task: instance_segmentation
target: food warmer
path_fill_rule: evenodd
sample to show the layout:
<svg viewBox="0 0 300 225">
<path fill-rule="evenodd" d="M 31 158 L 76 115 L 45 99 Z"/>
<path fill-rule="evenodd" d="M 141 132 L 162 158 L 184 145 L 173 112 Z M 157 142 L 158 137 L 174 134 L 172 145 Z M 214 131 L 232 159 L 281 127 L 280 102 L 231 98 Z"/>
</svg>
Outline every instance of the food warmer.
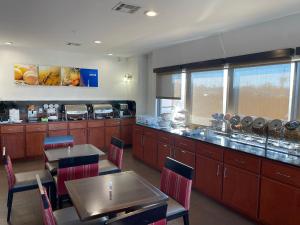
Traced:
<svg viewBox="0 0 300 225">
<path fill-rule="evenodd" d="M 98 119 L 113 118 L 114 114 L 113 106 L 110 104 L 94 104 L 92 105 L 93 109 L 93 119 Z"/>
<path fill-rule="evenodd" d="M 76 105 L 66 105 L 64 106 L 65 110 L 65 119 L 68 120 L 83 120 L 88 119 L 88 110 L 86 105 L 82 104 L 78 104 Z"/>
</svg>

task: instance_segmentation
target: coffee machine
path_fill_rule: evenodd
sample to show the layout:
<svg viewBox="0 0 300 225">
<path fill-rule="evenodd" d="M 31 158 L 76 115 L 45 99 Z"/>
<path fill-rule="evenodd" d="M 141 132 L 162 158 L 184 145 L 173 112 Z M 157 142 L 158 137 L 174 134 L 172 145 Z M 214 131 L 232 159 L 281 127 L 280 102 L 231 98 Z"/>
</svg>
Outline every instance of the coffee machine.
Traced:
<svg viewBox="0 0 300 225">
<path fill-rule="evenodd" d="M 37 109 L 35 105 L 29 105 L 27 108 L 28 122 L 34 122 L 38 121 L 38 114 Z"/>
</svg>

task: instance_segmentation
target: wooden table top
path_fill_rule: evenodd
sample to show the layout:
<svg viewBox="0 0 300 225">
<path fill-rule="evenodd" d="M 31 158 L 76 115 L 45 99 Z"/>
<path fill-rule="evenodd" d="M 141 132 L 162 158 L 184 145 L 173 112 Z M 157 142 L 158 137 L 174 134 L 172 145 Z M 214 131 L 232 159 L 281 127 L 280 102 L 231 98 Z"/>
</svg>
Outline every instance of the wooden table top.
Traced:
<svg viewBox="0 0 300 225">
<path fill-rule="evenodd" d="M 86 156 L 98 154 L 100 156 L 102 156 L 106 154 L 93 145 L 89 144 L 83 144 L 81 145 L 75 145 L 75 146 L 70 148 L 70 150 L 69 151 L 68 147 L 54 149 L 48 150 L 45 151 L 45 154 L 49 162 L 54 162 L 60 160 L 58 159 L 66 158 L 84 156 Z"/>
<path fill-rule="evenodd" d="M 65 182 L 67 190 L 81 220 L 84 221 L 102 217 L 112 213 L 121 212 L 127 210 L 140 208 L 149 205 L 164 202 L 168 200 L 168 196 L 166 195 L 143 178 L 132 171 L 118 173 L 75 180 Z M 110 191 L 109 185 L 112 184 L 112 191 Z"/>
</svg>

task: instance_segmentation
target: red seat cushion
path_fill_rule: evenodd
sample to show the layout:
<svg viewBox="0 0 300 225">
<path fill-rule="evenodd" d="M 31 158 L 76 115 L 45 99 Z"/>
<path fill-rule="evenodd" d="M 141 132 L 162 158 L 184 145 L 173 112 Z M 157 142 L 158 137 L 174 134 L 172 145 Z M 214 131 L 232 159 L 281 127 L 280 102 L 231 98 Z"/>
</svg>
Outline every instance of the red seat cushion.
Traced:
<svg viewBox="0 0 300 225">
<path fill-rule="evenodd" d="M 57 225 L 55 219 L 51 205 L 49 201 L 49 199 L 45 187 L 44 189 L 44 193 L 45 194 L 41 195 L 41 200 L 42 212 L 44 225 Z"/>
<path fill-rule="evenodd" d="M 176 173 L 169 169 L 165 168 L 163 168 L 161 179 L 160 189 L 165 193 L 174 199 L 178 202 L 187 210 L 189 210 L 190 204 L 191 186 L 192 188 L 192 180 L 186 178 Z"/>
<path fill-rule="evenodd" d="M 94 164 L 81 165 L 79 166 L 63 168 L 58 168 L 57 173 L 57 193 L 59 196 L 68 194 L 67 193 L 67 192 L 64 181 L 79 179 L 87 177 L 98 176 L 98 163 L 94 163 Z"/>
<path fill-rule="evenodd" d="M 12 189 L 14 186 L 16 182 L 15 174 L 14 173 L 12 163 L 10 157 L 11 156 L 6 156 L 5 168 L 7 175 L 8 185 L 9 189 Z"/>
<path fill-rule="evenodd" d="M 120 169 L 122 169 L 123 153 L 123 149 L 116 146 L 112 144 L 111 143 L 108 153 L 108 160 L 112 162 L 114 164 Z"/>
</svg>

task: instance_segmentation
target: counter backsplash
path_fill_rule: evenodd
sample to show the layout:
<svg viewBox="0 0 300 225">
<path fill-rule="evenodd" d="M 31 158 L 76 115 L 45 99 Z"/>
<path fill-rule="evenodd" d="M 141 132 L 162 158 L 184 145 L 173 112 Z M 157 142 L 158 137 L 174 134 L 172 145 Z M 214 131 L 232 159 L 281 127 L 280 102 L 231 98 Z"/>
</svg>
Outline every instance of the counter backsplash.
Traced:
<svg viewBox="0 0 300 225">
<path fill-rule="evenodd" d="M 136 112 L 136 105 L 135 101 L 129 100 L 101 100 L 97 101 L 95 100 L 77 101 L 74 100 L 70 101 L 0 101 L 0 122 L 9 121 L 10 117 L 9 116 L 9 109 L 15 109 L 19 110 L 19 119 L 24 122 L 28 122 L 28 107 L 33 107 L 36 112 L 33 116 L 40 122 L 43 118 L 48 118 L 47 111 L 45 108 L 50 106 L 54 108 L 56 107 L 57 114 L 57 119 L 53 119 L 59 121 L 66 120 L 65 113 L 64 105 L 86 105 L 88 113 L 86 119 L 93 118 L 93 109 L 92 104 L 109 104 L 112 106 L 113 112 L 111 115 L 113 118 L 118 118 L 124 116 L 128 117 L 135 116 Z M 124 110 L 120 109 L 120 108 L 123 104 L 128 105 L 127 115 L 119 112 Z"/>
</svg>

